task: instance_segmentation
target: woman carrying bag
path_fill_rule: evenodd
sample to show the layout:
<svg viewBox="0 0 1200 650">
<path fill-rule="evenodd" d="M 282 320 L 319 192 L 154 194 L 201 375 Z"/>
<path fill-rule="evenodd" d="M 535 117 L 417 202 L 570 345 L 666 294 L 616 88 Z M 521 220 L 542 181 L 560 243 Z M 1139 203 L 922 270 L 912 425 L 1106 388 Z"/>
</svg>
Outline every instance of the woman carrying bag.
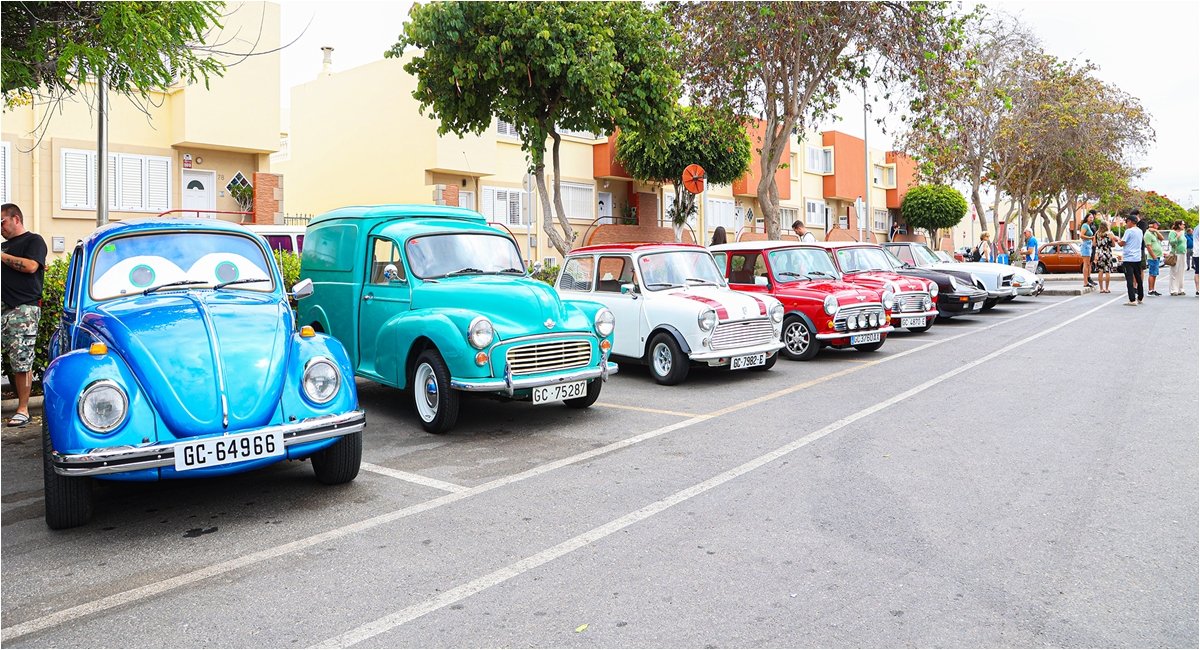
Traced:
<svg viewBox="0 0 1200 650">
<path fill-rule="evenodd" d="M 1170 267 L 1170 275 L 1169 292 L 1171 296 L 1185 295 L 1184 286 L 1184 278 L 1187 268 L 1184 263 L 1186 251 L 1186 236 L 1184 222 L 1177 219 L 1172 225 L 1172 229 L 1168 232 L 1167 241 L 1167 251 L 1165 255 L 1166 265 Z"/>
<path fill-rule="evenodd" d="M 1114 237 L 1110 232 L 1108 224 L 1103 221 L 1098 222 L 1095 237 L 1095 265 L 1093 270 L 1097 273 L 1098 287 L 1099 293 L 1110 293 L 1111 274 L 1115 269 L 1115 256 L 1113 255 Z"/>
</svg>

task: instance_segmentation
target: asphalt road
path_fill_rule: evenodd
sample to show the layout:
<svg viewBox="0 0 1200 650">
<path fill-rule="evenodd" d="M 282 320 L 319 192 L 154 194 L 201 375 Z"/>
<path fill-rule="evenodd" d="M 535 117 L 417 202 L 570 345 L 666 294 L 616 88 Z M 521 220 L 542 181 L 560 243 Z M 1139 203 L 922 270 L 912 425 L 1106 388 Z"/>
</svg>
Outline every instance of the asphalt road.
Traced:
<svg viewBox="0 0 1200 650">
<path fill-rule="evenodd" d="M 2 633 L 4 646 L 105 647 L 462 647 L 657 647 L 661 646 L 1198 647 L 1198 306 L 1195 298 L 1161 297 L 1137 308 L 1121 306 L 1118 294 L 1075 297 L 1021 299 L 984 314 L 937 325 L 926 334 L 896 334 L 876 353 L 825 351 L 810 363 L 781 361 L 769 372 L 694 371 L 682 387 L 657 387 L 643 368 L 623 367 L 589 411 L 475 399 L 451 436 L 428 436 L 398 392 L 360 382 L 360 399 L 368 413 L 363 470 L 352 484 L 331 488 L 317 484 L 307 463 L 289 463 L 227 480 L 100 486 L 94 520 L 83 528 L 53 533 L 44 527 L 37 431 L 4 432 L 2 458 Z"/>
</svg>

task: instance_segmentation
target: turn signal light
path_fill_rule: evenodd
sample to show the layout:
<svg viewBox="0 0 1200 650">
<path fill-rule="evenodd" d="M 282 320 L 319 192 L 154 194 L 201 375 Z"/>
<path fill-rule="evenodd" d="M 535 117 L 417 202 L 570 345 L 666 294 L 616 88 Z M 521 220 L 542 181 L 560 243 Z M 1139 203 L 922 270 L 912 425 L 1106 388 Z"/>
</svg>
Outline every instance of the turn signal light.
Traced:
<svg viewBox="0 0 1200 650">
<path fill-rule="evenodd" d="M 606 351 L 610 350 L 612 345 L 609 340 L 605 339 L 600 342 L 599 346 L 601 350 Z"/>
<path fill-rule="evenodd" d="M 960 297 L 960 302 L 968 302 L 969 300 L 969 298 L 965 296 L 961 296 L 963 297 Z"/>
<path fill-rule="evenodd" d="M 300 336 L 303 338 L 311 338 L 315 336 L 315 331 L 313 327 L 307 325 L 300 328 Z"/>
<path fill-rule="evenodd" d="M 486 365 L 488 361 L 488 354 L 483 351 L 479 351 L 475 356 L 475 363 L 480 366 Z"/>
<path fill-rule="evenodd" d="M 90 345 L 89 350 L 89 354 L 96 356 L 102 356 L 108 353 L 108 349 L 106 344 L 102 342 L 95 342 Z"/>
</svg>

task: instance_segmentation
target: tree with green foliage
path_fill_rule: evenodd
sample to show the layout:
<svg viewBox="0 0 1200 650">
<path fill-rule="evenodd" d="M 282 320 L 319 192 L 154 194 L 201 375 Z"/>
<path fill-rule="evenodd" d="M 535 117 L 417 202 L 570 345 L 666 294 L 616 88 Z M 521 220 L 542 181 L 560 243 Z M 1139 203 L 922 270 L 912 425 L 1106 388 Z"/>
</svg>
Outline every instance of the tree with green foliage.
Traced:
<svg viewBox="0 0 1200 650">
<path fill-rule="evenodd" d="M 674 121 L 675 126 L 664 140 L 656 137 L 646 137 L 635 131 L 623 131 L 618 135 L 616 157 L 634 178 L 643 182 L 671 183 L 674 188 L 674 203 L 668 210 L 679 236 L 678 227 L 684 225 L 696 209 L 694 195 L 682 189 L 682 173 L 689 164 L 698 164 L 705 169 L 707 182 L 719 185 L 730 184 L 744 176 L 749 171 L 751 159 L 751 144 L 744 128 L 738 123 L 721 117 L 713 111 L 700 108 L 680 107 Z"/>
<path fill-rule="evenodd" d="M 906 223 L 913 228 L 923 228 L 929 233 L 934 247 L 938 247 L 938 230 L 953 227 L 961 222 L 968 210 L 967 201 L 960 192 L 950 186 L 933 184 L 913 186 L 906 194 L 901 204 L 901 213 Z"/>
<path fill-rule="evenodd" d="M 211 27 L 218 27 L 224 2 L 182 0 L 171 2 L 98 2 L 34 1 L 4 2 L 0 7 L 0 59 L 4 60 L 0 73 L 5 105 L 10 107 L 38 100 L 56 101 L 83 92 L 85 85 L 103 74 L 111 92 L 147 100 L 151 92 L 166 88 L 179 78 L 190 83 L 222 75 L 225 66 L 204 49 L 204 37 Z"/>
<path fill-rule="evenodd" d="M 546 234 L 557 250 L 565 256 L 577 235 L 568 220 L 561 198 L 560 134 L 563 130 L 609 133 L 616 129 L 660 137 L 667 133 L 679 93 L 679 79 L 669 49 L 675 38 L 661 11 L 635 2 L 479 2 L 447 1 L 414 6 L 400 38 L 384 56 L 400 58 L 409 47 L 418 50 L 403 68 L 418 79 L 413 95 L 431 118 L 440 120 L 439 133 L 478 134 L 491 127 L 493 116 L 513 125 L 527 153 L 540 200 Z M 554 190 L 552 198 L 546 183 L 546 153 L 550 148 Z"/>
<path fill-rule="evenodd" d="M 888 91 L 884 96 L 893 110 L 906 109 L 918 113 L 939 108 L 924 98 L 956 69 L 963 34 L 962 21 L 949 2 L 785 2 L 751 1 L 710 2 L 697 1 L 668 4 L 683 41 L 682 57 L 686 88 L 695 105 L 713 106 L 745 120 L 760 118 L 766 125 L 761 139 L 753 144 L 761 153 L 760 180 L 756 191 L 769 238 L 779 238 L 779 192 L 774 176 L 792 136 L 819 122 L 838 106 L 843 90 L 864 88 L 868 79 Z"/>
</svg>

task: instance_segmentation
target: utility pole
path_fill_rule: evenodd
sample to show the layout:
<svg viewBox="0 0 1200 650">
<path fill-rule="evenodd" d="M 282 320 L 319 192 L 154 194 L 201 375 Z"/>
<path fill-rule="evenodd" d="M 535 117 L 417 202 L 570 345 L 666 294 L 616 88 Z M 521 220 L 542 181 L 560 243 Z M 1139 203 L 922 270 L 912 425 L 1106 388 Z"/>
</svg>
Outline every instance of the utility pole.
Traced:
<svg viewBox="0 0 1200 650">
<path fill-rule="evenodd" d="M 109 219 L 108 174 L 108 131 L 107 127 L 108 113 L 108 86 L 105 72 L 101 71 L 97 79 L 98 111 L 98 142 L 96 162 L 96 200 L 97 228 L 106 225 Z"/>
<path fill-rule="evenodd" d="M 863 210 L 858 214 L 859 228 L 859 242 L 864 241 L 864 220 L 868 219 L 871 212 L 872 168 L 868 140 L 868 108 L 867 81 L 864 76 L 863 83 L 864 150 L 865 166 L 865 185 Z"/>
</svg>

